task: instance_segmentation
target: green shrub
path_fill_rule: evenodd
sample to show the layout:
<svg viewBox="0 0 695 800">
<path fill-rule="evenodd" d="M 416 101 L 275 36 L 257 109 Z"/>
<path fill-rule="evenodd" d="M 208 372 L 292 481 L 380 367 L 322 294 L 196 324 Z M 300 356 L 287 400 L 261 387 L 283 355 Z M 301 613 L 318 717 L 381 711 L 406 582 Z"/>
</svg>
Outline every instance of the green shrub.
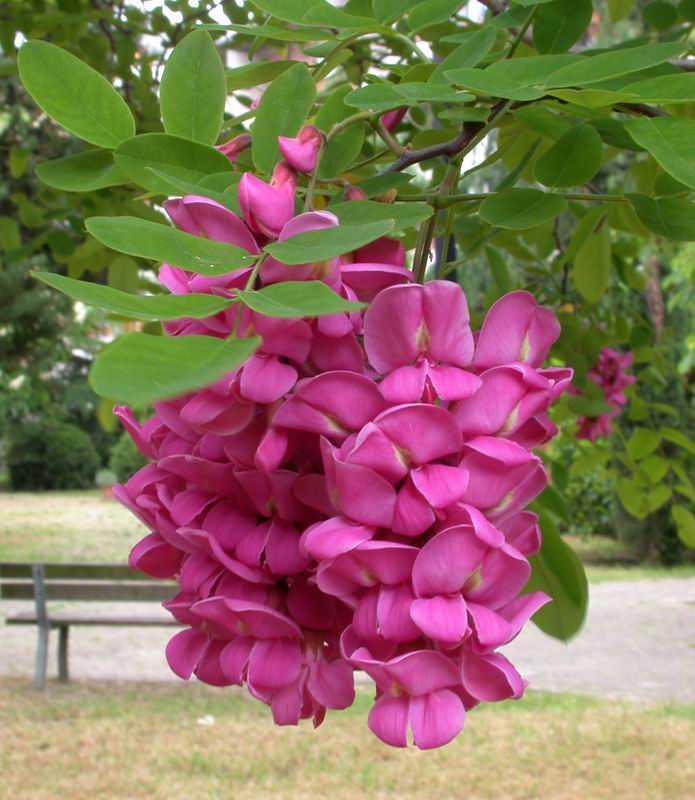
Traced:
<svg viewBox="0 0 695 800">
<path fill-rule="evenodd" d="M 133 443 L 129 435 L 125 431 L 120 437 L 116 443 L 111 449 L 111 455 L 109 461 L 109 468 L 116 476 L 119 482 L 125 482 L 136 472 L 148 463 L 148 459 L 142 455 Z"/>
<path fill-rule="evenodd" d="M 16 427 L 10 434 L 8 450 L 6 456 L 11 488 L 15 490 L 44 490 L 88 488 L 94 486 L 94 475 L 99 466 L 99 458 L 90 437 L 75 425 L 51 420 L 37 420 Z"/>
</svg>

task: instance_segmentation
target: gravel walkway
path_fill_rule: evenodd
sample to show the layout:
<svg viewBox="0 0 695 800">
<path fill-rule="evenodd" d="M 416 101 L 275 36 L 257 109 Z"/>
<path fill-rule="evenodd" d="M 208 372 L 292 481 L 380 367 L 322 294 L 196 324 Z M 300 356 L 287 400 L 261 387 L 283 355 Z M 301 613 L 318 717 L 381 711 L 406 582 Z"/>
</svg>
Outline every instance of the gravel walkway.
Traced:
<svg viewBox="0 0 695 800">
<path fill-rule="evenodd" d="M 590 611 L 585 631 L 568 646 L 545 637 L 531 624 L 506 651 L 533 688 L 633 699 L 695 701 L 695 578 L 603 583 L 592 587 Z M 70 635 L 70 673 L 74 680 L 164 681 L 179 680 L 168 671 L 163 653 L 166 642 L 175 631 L 171 628 L 95 628 L 72 628 Z M 35 627 L 0 625 L 0 676 L 33 676 L 36 639 Z M 27 606 L 22 603 L 0 603 L 0 617 Z M 56 675 L 55 653 L 56 641 L 52 638 L 48 677 Z M 138 607 L 152 613 L 152 604 L 120 604 L 133 611 Z M 117 604 L 108 604 L 109 612 L 118 610 Z"/>
</svg>

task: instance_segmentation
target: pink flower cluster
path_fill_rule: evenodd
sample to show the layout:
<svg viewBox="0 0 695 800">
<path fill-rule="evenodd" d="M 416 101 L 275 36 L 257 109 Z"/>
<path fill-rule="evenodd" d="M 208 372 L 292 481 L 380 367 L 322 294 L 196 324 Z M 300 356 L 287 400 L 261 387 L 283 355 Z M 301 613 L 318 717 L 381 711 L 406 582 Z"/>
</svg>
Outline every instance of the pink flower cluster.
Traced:
<svg viewBox="0 0 695 800">
<path fill-rule="evenodd" d="M 594 443 L 599 437 L 609 436 L 612 431 L 612 421 L 620 412 L 621 407 L 627 403 L 627 398 L 624 393 L 624 389 L 636 382 L 636 378 L 626 372 L 634 360 L 631 352 L 623 354 L 611 348 L 603 348 L 600 353 L 598 362 L 588 373 L 588 378 L 602 389 L 607 403 L 612 407 L 611 411 L 596 417 L 578 417 L 579 428 L 575 436 L 580 439 L 587 439 Z"/>
<path fill-rule="evenodd" d="M 240 367 L 201 391 L 155 403 L 155 415 L 141 425 L 127 408 L 116 409 L 138 448 L 152 461 L 114 492 L 152 531 L 132 550 L 129 564 L 156 578 L 175 578 L 181 591 L 164 605 L 185 628 L 170 640 L 165 654 L 174 673 L 219 686 L 245 684 L 252 695 L 270 706 L 277 724 L 296 724 L 301 717 L 321 724 L 327 709 L 346 709 L 354 700 L 353 671 L 365 670 L 376 682 L 376 700 L 369 716 L 369 727 L 386 744 L 405 746 L 409 729 L 419 748 L 443 746 L 461 731 L 465 712 L 480 702 L 521 697 L 526 682 L 499 651 L 549 598 L 541 592 L 520 594 L 530 574 L 528 557 L 541 547 L 537 517 L 524 508 L 547 484 L 546 472 L 532 449 L 555 434 L 546 410 L 571 380 L 571 370 L 540 366 L 560 331 L 555 316 L 522 290 L 506 295 L 491 308 L 478 334 L 471 333 L 466 299 L 459 285 L 444 281 L 413 285 L 400 242 L 385 238 L 337 259 L 291 267 L 265 257 L 259 272 L 259 283 L 320 279 L 344 297 L 370 303 L 365 311 L 301 319 L 275 319 L 235 306 L 208 319 L 167 323 L 167 333 L 218 336 L 260 334 L 262 347 Z M 207 198 L 190 196 L 168 201 L 167 212 L 181 230 L 237 245 L 255 255 L 267 241 L 339 224 L 331 212 L 294 213 L 294 171 L 281 163 L 270 185 L 247 173 L 242 177 L 238 196 L 244 219 Z M 210 279 L 163 264 L 159 277 L 173 293 L 208 292 L 230 297 L 249 280 L 248 268 Z"/>
</svg>

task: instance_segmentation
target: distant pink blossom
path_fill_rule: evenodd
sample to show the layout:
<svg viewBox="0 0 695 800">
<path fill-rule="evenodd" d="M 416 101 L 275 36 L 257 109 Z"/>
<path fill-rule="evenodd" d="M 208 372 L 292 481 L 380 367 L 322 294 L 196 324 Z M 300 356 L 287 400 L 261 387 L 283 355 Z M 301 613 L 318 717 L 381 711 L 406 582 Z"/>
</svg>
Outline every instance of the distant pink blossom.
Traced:
<svg viewBox="0 0 695 800">
<path fill-rule="evenodd" d="M 612 432 L 612 422 L 620 413 L 620 408 L 628 402 L 624 390 L 635 382 L 636 378 L 627 372 L 633 361 L 633 354 L 630 352 L 623 354 L 611 348 L 604 348 L 600 352 L 598 362 L 588 371 L 588 379 L 602 389 L 607 404 L 611 406 L 612 410 L 595 417 L 579 417 L 576 437 L 594 442 L 599 438 L 609 436 Z"/>
</svg>

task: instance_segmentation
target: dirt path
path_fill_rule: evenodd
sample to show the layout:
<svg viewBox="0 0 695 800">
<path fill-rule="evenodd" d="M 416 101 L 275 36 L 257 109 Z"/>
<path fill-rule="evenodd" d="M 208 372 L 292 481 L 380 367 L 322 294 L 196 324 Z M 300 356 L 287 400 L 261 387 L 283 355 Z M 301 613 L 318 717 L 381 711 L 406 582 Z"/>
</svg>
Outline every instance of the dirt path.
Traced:
<svg viewBox="0 0 695 800">
<path fill-rule="evenodd" d="M 533 688 L 571 691 L 611 697 L 695 702 L 695 578 L 606 583 L 592 587 L 590 611 L 585 631 L 568 646 L 547 638 L 531 624 L 506 651 Z M 168 671 L 163 653 L 166 642 L 173 632 L 172 628 L 73 628 L 70 633 L 70 676 L 76 680 L 179 680 Z M 33 674 L 36 638 L 35 628 L 0 626 L 0 675 L 29 676 Z M 51 641 L 49 676 L 56 676 L 55 641 Z M 4 616 L 21 604 L 0 603 L 0 615 Z M 136 604 L 127 604 L 134 611 Z"/>
</svg>

